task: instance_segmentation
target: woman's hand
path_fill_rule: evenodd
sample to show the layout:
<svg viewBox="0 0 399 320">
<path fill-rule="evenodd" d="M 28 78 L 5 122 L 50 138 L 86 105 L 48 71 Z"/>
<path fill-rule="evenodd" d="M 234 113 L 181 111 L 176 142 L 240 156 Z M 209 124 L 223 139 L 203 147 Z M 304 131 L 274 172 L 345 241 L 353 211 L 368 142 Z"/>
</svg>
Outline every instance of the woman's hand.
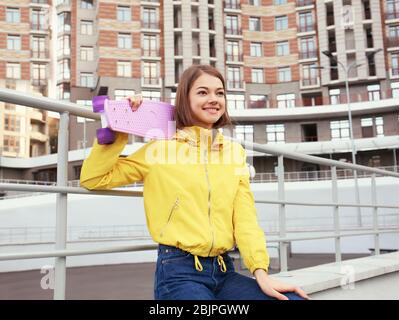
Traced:
<svg viewBox="0 0 399 320">
<path fill-rule="evenodd" d="M 127 99 L 130 103 L 130 105 L 133 111 L 136 111 L 141 104 L 143 100 L 143 99 L 141 94 L 137 94 L 133 96 L 128 96 Z"/>
<path fill-rule="evenodd" d="M 257 282 L 263 292 L 267 295 L 275 298 L 279 300 L 290 300 L 281 293 L 293 292 L 305 299 L 309 299 L 308 295 L 300 288 L 293 285 L 287 284 L 279 281 L 270 277 L 265 270 L 261 269 L 257 269 L 254 273 Z"/>
</svg>

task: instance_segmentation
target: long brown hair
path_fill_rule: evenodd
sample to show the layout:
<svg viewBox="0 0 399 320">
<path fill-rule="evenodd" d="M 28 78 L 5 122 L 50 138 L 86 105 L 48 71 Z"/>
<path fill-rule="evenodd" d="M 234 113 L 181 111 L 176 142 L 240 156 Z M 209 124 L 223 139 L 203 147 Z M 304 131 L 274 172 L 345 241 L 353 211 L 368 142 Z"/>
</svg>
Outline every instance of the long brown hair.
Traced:
<svg viewBox="0 0 399 320">
<path fill-rule="evenodd" d="M 181 129 L 185 127 L 194 125 L 194 115 L 190 107 L 189 94 L 193 84 L 203 73 L 205 73 L 220 79 L 223 85 L 225 101 L 226 99 L 226 89 L 224 77 L 222 75 L 217 69 L 209 65 L 192 65 L 183 72 L 178 85 L 176 96 L 175 114 L 176 128 Z M 227 103 L 224 113 L 213 126 L 215 129 L 223 127 L 227 125 L 231 126 L 232 122 L 228 114 L 227 107 Z"/>
</svg>

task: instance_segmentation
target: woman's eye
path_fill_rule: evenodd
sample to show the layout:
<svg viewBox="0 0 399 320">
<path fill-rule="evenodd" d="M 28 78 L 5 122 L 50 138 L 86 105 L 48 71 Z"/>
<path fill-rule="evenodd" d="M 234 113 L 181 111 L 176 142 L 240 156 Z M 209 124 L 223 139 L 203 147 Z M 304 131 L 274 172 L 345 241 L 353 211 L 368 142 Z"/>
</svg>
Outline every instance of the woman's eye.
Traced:
<svg viewBox="0 0 399 320">
<path fill-rule="evenodd" d="M 197 93 L 201 95 L 203 95 L 207 93 L 205 91 L 201 91 Z"/>
<path fill-rule="evenodd" d="M 224 96 L 224 92 L 218 92 L 217 94 L 220 96 Z"/>
</svg>

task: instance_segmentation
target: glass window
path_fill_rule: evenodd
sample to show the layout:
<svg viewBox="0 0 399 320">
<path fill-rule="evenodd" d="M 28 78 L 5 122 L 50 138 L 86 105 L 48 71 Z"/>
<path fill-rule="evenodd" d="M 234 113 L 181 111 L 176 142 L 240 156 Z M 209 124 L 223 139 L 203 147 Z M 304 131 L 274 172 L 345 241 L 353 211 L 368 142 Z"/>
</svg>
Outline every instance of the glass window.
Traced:
<svg viewBox="0 0 399 320">
<path fill-rule="evenodd" d="M 380 100 L 380 85 L 376 84 L 377 85 L 371 85 L 367 86 L 368 93 L 369 99 L 369 101 L 376 101 Z"/>
<path fill-rule="evenodd" d="M 131 62 L 122 61 L 118 61 L 117 64 L 117 76 L 122 77 L 131 77 Z"/>
<path fill-rule="evenodd" d="M 252 125 L 237 125 L 236 127 L 235 125 L 235 130 L 236 138 L 240 140 L 248 141 L 249 142 L 253 142 L 254 130 Z"/>
<path fill-rule="evenodd" d="M 241 80 L 241 71 L 239 67 L 228 67 L 227 73 L 227 77 L 228 87 L 231 88 L 240 88 L 242 87 Z"/>
<path fill-rule="evenodd" d="M 117 9 L 117 20 L 122 21 L 131 21 L 131 8 L 127 6 L 118 6 Z"/>
<path fill-rule="evenodd" d="M 147 100 L 160 101 L 161 99 L 161 93 L 158 91 L 142 91 L 141 95 L 142 93 L 143 100 Z"/>
<path fill-rule="evenodd" d="M 255 43 L 251 42 L 250 45 L 250 56 L 257 57 L 263 56 L 262 55 L 262 44 L 260 43 Z"/>
<path fill-rule="evenodd" d="M 70 80 L 70 64 L 69 59 L 64 59 L 59 61 L 58 62 L 58 76 L 57 80 L 59 81 L 66 80 Z"/>
<path fill-rule="evenodd" d="M 133 96 L 135 95 L 135 91 L 131 89 L 115 89 L 114 92 L 114 99 L 117 100 L 122 100 L 127 98 L 125 97 Z"/>
<path fill-rule="evenodd" d="M 251 71 L 252 82 L 255 83 L 264 83 L 263 73 L 263 69 L 261 69 L 253 68 Z"/>
<path fill-rule="evenodd" d="M 261 21 L 259 17 L 250 17 L 249 20 L 249 30 L 252 31 L 261 31 Z"/>
<path fill-rule="evenodd" d="M 289 67 L 285 67 L 281 68 L 278 68 L 278 78 L 279 82 L 287 82 L 291 81 L 291 68 Z"/>
<path fill-rule="evenodd" d="M 271 125 L 266 125 L 266 129 L 267 143 L 275 144 L 280 143 L 285 143 L 285 128 L 284 124 L 269 124 Z"/>
<path fill-rule="evenodd" d="M 8 35 L 7 38 L 7 49 L 10 50 L 21 50 L 21 37 L 16 35 Z"/>
<path fill-rule="evenodd" d="M 277 95 L 276 97 L 278 105 L 278 108 L 294 108 L 295 106 L 295 94 L 280 94 L 282 95 Z"/>
<path fill-rule="evenodd" d="M 93 88 L 94 86 L 94 77 L 93 73 L 81 73 L 80 76 L 80 84 L 82 87 L 86 87 Z"/>
<path fill-rule="evenodd" d="M 285 41 L 281 42 L 277 42 L 276 50 L 277 56 L 282 56 L 289 55 L 290 53 L 289 47 L 289 43 L 288 41 Z"/>
<path fill-rule="evenodd" d="M 288 29 L 288 17 L 286 16 L 280 16 L 275 18 L 275 30 L 278 31 L 284 30 Z"/>
<path fill-rule="evenodd" d="M 84 61 L 93 61 L 94 59 L 94 48 L 92 47 L 81 47 L 80 56 L 81 60 Z"/>
<path fill-rule="evenodd" d="M 349 121 L 347 120 L 342 120 L 338 121 L 330 121 L 331 139 L 334 140 L 348 140 L 350 137 L 349 125 Z"/>
<path fill-rule="evenodd" d="M 58 33 L 66 32 L 70 32 L 71 30 L 71 17 L 69 12 L 63 12 L 58 14 Z"/>
<path fill-rule="evenodd" d="M 376 117 L 375 120 L 376 129 L 377 137 L 383 137 L 384 135 L 383 121 L 383 117 Z"/>
<path fill-rule="evenodd" d="M 13 79 L 20 79 L 21 77 L 21 65 L 18 63 L 7 63 L 6 66 L 6 78 Z"/>
<path fill-rule="evenodd" d="M 241 94 L 227 94 L 226 97 L 228 110 L 240 110 L 245 108 L 245 96 Z"/>
<path fill-rule="evenodd" d="M 93 21 L 83 20 L 81 22 L 81 34 L 86 35 L 93 35 Z"/>
<path fill-rule="evenodd" d="M 339 104 L 341 103 L 340 96 L 340 89 L 331 89 L 330 91 L 329 89 L 330 100 L 330 104 L 333 105 Z"/>
<path fill-rule="evenodd" d="M 392 84 L 391 82 L 392 98 L 399 98 L 399 82 L 393 82 Z"/>
<path fill-rule="evenodd" d="M 20 9 L 16 8 L 6 8 L 6 22 L 11 23 L 19 23 L 20 21 Z"/>
<path fill-rule="evenodd" d="M 250 99 L 249 106 L 251 108 L 264 108 L 268 107 L 267 95 L 250 95 Z"/>
<path fill-rule="evenodd" d="M 83 9 L 93 9 L 93 0 L 81 0 L 81 6 L 79 6 Z"/>
<path fill-rule="evenodd" d="M 118 48 L 129 49 L 133 48 L 132 47 L 131 34 L 124 34 L 120 33 L 119 35 L 118 33 Z"/>
<path fill-rule="evenodd" d="M 70 54 L 70 35 L 64 35 L 60 37 L 58 37 L 58 42 L 57 55 L 60 56 L 64 55 L 69 56 Z"/>
</svg>

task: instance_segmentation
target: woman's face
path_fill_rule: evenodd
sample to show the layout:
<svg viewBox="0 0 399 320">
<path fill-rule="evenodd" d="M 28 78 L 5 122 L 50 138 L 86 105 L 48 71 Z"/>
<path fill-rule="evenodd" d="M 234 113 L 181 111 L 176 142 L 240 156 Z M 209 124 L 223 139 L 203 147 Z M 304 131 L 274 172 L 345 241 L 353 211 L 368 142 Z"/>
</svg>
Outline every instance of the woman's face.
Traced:
<svg viewBox="0 0 399 320">
<path fill-rule="evenodd" d="M 202 127 L 210 130 L 213 126 L 225 112 L 225 99 L 222 81 L 218 78 L 205 73 L 204 73 L 198 78 L 197 78 L 190 90 L 189 95 L 190 106 L 194 116 L 194 125 Z"/>
</svg>

